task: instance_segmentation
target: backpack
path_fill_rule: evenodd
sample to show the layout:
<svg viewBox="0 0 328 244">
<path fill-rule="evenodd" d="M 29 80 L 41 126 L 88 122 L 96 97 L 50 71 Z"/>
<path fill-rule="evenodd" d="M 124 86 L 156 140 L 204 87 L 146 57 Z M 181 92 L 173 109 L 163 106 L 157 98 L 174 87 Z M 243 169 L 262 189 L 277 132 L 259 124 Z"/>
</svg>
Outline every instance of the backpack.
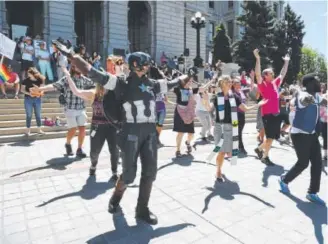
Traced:
<svg viewBox="0 0 328 244">
<path fill-rule="evenodd" d="M 122 126 L 123 120 L 123 106 L 122 99 L 123 95 L 121 87 L 120 82 L 117 82 L 117 87 L 113 90 L 108 90 L 103 99 L 103 104 L 104 114 L 106 118 L 116 129 L 120 130 Z"/>
</svg>

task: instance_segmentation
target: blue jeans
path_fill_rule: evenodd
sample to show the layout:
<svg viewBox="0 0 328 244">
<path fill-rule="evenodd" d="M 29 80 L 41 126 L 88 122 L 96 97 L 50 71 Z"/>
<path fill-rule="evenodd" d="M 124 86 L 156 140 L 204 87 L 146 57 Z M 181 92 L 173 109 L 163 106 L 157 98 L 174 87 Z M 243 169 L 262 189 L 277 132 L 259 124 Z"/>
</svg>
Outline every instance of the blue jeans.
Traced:
<svg viewBox="0 0 328 244">
<path fill-rule="evenodd" d="M 24 99 L 24 103 L 26 114 L 26 127 L 29 128 L 31 127 L 31 122 L 33 110 L 34 107 L 34 111 L 37 124 L 38 127 L 41 127 L 41 98 L 27 96 L 26 95 Z"/>
</svg>

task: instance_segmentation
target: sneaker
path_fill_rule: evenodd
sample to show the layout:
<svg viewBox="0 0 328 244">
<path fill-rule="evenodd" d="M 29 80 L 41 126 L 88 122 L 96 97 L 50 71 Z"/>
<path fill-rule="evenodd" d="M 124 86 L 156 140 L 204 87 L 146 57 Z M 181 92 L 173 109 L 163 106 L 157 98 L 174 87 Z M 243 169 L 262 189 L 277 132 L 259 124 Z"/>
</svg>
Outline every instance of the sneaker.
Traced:
<svg viewBox="0 0 328 244">
<path fill-rule="evenodd" d="M 262 158 L 261 161 L 263 163 L 267 165 L 268 166 L 274 166 L 275 164 L 268 158 L 270 157 L 264 157 L 266 158 Z"/>
<path fill-rule="evenodd" d="M 258 148 L 257 148 L 254 150 L 257 155 L 258 159 L 260 159 L 260 161 L 263 157 L 263 151 L 262 151 Z"/>
<path fill-rule="evenodd" d="M 80 158 L 84 158 L 88 156 L 83 152 L 84 151 L 80 148 L 78 148 L 76 152 L 76 156 Z"/>
<path fill-rule="evenodd" d="M 224 181 L 222 177 L 216 177 L 216 182 L 221 183 L 225 182 Z"/>
<path fill-rule="evenodd" d="M 325 201 L 320 198 L 317 194 L 307 194 L 306 197 L 309 201 L 323 205 L 326 205 Z"/>
<path fill-rule="evenodd" d="M 287 184 L 283 182 L 283 177 L 280 177 L 279 181 L 278 181 L 280 186 L 281 192 L 285 194 L 289 194 L 290 192 L 288 185 L 289 184 Z"/>
<path fill-rule="evenodd" d="M 214 141 L 214 136 L 212 135 L 208 135 L 207 139 L 211 141 Z"/>
<path fill-rule="evenodd" d="M 65 144 L 66 151 L 66 155 L 69 156 L 75 155 L 73 153 L 71 144 Z"/>
<path fill-rule="evenodd" d="M 157 216 L 150 211 L 148 207 L 137 207 L 136 209 L 136 213 L 135 217 L 138 219 L 142 220 L 147 223 L 151 225 L 156 225 L 158 222 Z"/>
</svg>

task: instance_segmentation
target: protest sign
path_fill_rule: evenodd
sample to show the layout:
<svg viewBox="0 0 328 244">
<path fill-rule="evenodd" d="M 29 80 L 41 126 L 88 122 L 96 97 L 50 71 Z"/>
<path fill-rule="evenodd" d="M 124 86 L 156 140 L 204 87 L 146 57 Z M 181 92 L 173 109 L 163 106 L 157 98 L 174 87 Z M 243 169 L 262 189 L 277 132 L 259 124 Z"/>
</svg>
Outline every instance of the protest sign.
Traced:
<svg viewBox="0 0 328 244">
<path fill-rule="evenodd" d="M 228 64 L 223 64 L 221 70 L 222 68 L 222 74 L 225 75 L 229 75 L 233 72 L 236 72 L 237 73 L 240 68 L 240 66 L 238 64 L 234 63 L 226 63 Z"/>
<path fill-rule="evenodd" d="M 6 57 L 12 60 L 14 56 L 16 46 L 16 42 L 13 41 L 1 33 L 0 34 L 0 54 L 1 54 Z"/>
</svg>

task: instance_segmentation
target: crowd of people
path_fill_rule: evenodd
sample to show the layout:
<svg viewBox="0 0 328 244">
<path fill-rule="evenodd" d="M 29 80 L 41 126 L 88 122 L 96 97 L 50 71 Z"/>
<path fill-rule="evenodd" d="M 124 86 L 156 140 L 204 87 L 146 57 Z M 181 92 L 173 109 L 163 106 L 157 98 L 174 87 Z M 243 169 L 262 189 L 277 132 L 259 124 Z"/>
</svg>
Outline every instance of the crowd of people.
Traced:
<svg viewBox="0 0 328 244">
<path fill-rule="evenodd" d="M 150 224 L 157 224 L 157 218 L 148 208 L 152 185 L 157 173 L 157 149 L 162 145 L 160 138 L 166 114 L 166 103 L 175 104 L 173 131 L 177 132 L 175 157 L 182 157 L 181 148 L 184 134 L 188 134 L 185 143 L 187 154 L 191 154 L 196 147 L 193 143 L 195 129 L 194 122 L 197 116 L 202 126 L 200 140 L 208 142 L 214 141 L 214 149 L 211 155 L 216 155 L 216 182 L 224 183 L 223 164 L 226 156 L 231 157 L 230 161 L 235 164 L 238 158 L 247 156 L 242 136 L 245 123 L 245 112 L 258 107 L 257 124 L 259 146 L 254 149 L 258 159 L 267 166 L 274 166 L 269 154 L 273 140 L 278 140 L 282 135 L 291 138 L 298 160 L 294 167 L 279 180 L 282 193 L 289 192 L 288 184 L 294 180 L 311 162 L 311 182 L 307 197 L 310 201 L 325 204 L 323 200 L 318 196 L 322 164 L 321 149 L 317 133 L 323 136 L 324 159 L 327 159 L 327 94 L 325 85 L 320 86 L 319 79 L 315 74 L 310 74 L 302 78 L 302 87 L 292 85 L 288 87 L 282 84 L 288 69 L 289 55 L 284 56 L 284 65 L 279 75 L 275 77 L 273 70 L 269 68 L 261 70 L 261 62 L 258 49 L 253 51 L 256 62 L 255 68 L 247 76 L 246 72 L 223 74 L 225 64 L 219 61 L 215 66 L 209 69 L 211 75 L 203 82 L 197 79 L 197 68 L 193 67 L 185 70 L 185 74 L 179 71 L 168 72 L 167 63 L 163 62 L 162 66 L 157 66 L 148 54 L 141 52 L 131 53 L 127 58 L 116 56 L 109 56 L 107 71 L 101 69 L 98 54 L 94 53 L 91 59 L 85 55 L 85 49 L 73 49 L 70 44 L 60 38 L 52 42 L 58 61 L 57 73 L 63 77 L 58 81 L 45 85 L 46 77 L 28 63 L 24 64 L 26 71 L 26 77 L 21 84 L 21 91 L 25 94 L 26 124 L 29 133 L 32 111 L 34 107 L 39 133 L 42 133 L 40 121 L 41 96 L 46 92 L 56 90 L 61 92 L 59 102 L 63 105 L 68 128 L 65 146 L 67 155 L 74 155 L 71 142 L 78 128 L 78 147 L 75 155 L 82 158 L 87 156 L 83 149 L 87 118 L 85 108 L 85 100 L 92 101 L 93 114 L 91 122 L 90 140 L 91 144 L 90 156 L 91 160 L 90 175 L 95 175 L 100 153 L 106 140 L 111 154 L 112 180 L 117 183 L 109 202 L 108 211 L 112 213 L 118 211 L 120 202 L 128 185 L 132 183 L 136 176 L 137 160 L 140 155 L 142 167 L 136 216 Z M 168 93 L 171 89 L 176 96 L 176 102 L 168 101 Z M 118 174 L 118 162 L 120 153 L 122 158 L 122 174 Z M 252 106 L 246 105 L 248 99 L 252 99 L 257 103 Z M 32 48 L 25 48 L 27 54 L 31 54 Z"/>
</svg>

